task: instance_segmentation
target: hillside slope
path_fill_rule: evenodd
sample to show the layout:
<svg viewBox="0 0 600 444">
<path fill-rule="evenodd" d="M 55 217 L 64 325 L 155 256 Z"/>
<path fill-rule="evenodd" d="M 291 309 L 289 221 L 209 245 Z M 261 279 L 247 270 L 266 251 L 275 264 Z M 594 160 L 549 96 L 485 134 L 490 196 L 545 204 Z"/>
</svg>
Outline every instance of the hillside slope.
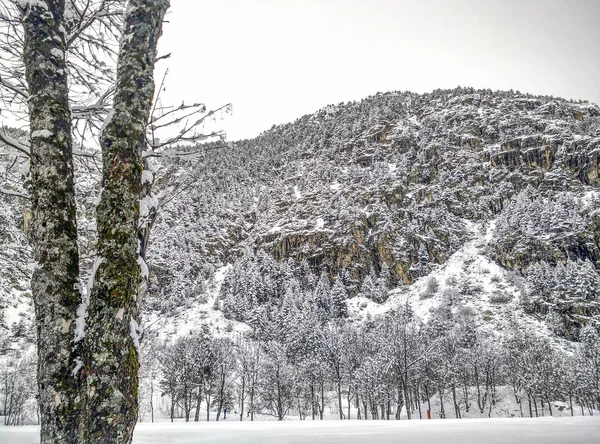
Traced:
<svg viewBox="0 0 600 444">
<path fill-rule="evenodd" d="M 324 270 L 332 284 L 340 276 L 347 294 L 384 302 L 389 289 L 411 284 L 430 273 L 475 239 L 474 225 L 491 228 L 481 257 L 519 283 L 520 290 L 511 299 L 540 319 L 548 318 L 564 336 L 574 340 L 581 325 L 598 319 L 598 291 L 588 287 L 598 280 L 600 227 L 598 170 L 600 162 L 600 111 L 597 105 L 513 93 L 458 89 L 422 95 L 396 92 L 376 95 L 362 101 L 331 106 L 286 125 L 274 127 L 255 139 L 163 165 L 169 199 L 155 225 L 149 261 L 156 275 L 148 297 L 150 311 L 194 302 L 215 269 L 232 262 L 233 279 L 243 283 L 251 269 L 271 291 L 262 299 L 243 291 L 221 297 L 224 307 L 244 307 L 226 315 L 239 320 L 250 320 L 252 309 L 274 298 L 281 300 L 285 292 L 283 274 L 301 275 L 307 267 L 317 278 Z M 570 279 L 587 282 L 579 288 L 555 285 L 542 290 L 538 284 L 541 269 L 564 283 Z M 481 293 L 487 298 L 499 288 L 485 287 Z M 459 293 L 471 293 L 471 289 L 454 285 Z M 507 296 L 496 294 L 496 301 Z"/>
</svg>

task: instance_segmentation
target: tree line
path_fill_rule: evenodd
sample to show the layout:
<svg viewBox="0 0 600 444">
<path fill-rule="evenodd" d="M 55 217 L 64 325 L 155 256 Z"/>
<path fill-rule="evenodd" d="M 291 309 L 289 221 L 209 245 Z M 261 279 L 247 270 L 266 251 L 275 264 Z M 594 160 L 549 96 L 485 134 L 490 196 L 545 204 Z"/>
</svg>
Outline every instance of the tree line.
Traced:
<svg viewBox="0 0 600 444">
<path fill-rule="evenodd" d="M 152 378 L 157 378 L 161 395 L 168 398 L 168 417 L 199 421 L 201 409 L 210 421 L 212 409 L 218 422 L 224 409 L 235 410 L 238 420 L 254 420 L 257 415 L 267 415 L 282 420 L 289 415 L 304 419 L 323 419 L 327 408 L 343 419 L 399 419 L 403 413 L 410 419 L 426 418 L 434 403 L 440 418 L 469 416 L 469 412 L 476 411 L 476 416 L 490 416 L 502 397 L 510 396 L 518 407 L 518 415 L 529 417 L 552 415 L 557 409 L 566 410 L 568 414 L 591 414 L 600 409 L 600 338 L 597 331 L 589 325 L 581 330 L 581 342 L 572 351 L 560 348 L 529 331 L 526 325 L 516 324 L 508 335 L 500 336 L 475 328 L 464 311 L 455 316 L 449 306 L 441 306 L 426 323 L 419 320 L 407 305 L 385 314 L 369 318 L 361 325 L 332 320 L 312 324 L 300 322 L 301 310 L 289 321 L 294 327 L 283 322 L 269 333 L 257 331 L 244 335 L 232 333 L 232 337 L 213 337 L 206 327 L 155 349 L 157 366 Z M 147 377 L 141 385 L 151 383 Z M 141 399 L 141 405 L 150 403 Z"/>
</svg>

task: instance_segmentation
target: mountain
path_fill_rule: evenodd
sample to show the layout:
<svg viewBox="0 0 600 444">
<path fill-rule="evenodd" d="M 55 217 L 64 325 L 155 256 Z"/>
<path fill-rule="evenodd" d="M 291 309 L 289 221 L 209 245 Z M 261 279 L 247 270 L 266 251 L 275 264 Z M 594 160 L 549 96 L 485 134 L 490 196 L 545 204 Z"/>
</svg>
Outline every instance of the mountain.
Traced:
<svg viewBox="0 0 600 444">
<path fill-rule="evenodd" d="M 334 104 L 284 125 L 275 126 L 251 140 L 178 149 L 179 155 L 154 161 L 157 209 L 147 258 L 150 274 L 144 304 L 142 412 L 153 395 L 155 379 L 172 404 L 189 416 L 195 391 L 174 392 L 168 375 L 199 356 L 186 349 L 188 340 L 214 362 L 236 355 L 236 373 L 258 343 L 264 360 L 257 380 L 257 411 L 282 418 L 289 409 L 323 412 L 327 390 L 338 413 L 354 404 L 364 403 L 364 416 L 377 417 L 381 402 L 412 415 L 425 399 L 443 417 L 445 401 L 454 405 L 456 416 L 467 415 L 476 398 L 480 417 L 488 407 L 497 416 L 524 414 L 523 400 L 529 400 L 529 414 L 557 399 L 589 409 L 600 408 L 598 380 L 593 378 L 600 318 L 600 107 L 590 103 L 510 92 L 458 88 L 423 94 L 404 92 L 381 93 L 358 102 Z M 31 259 L 26 235 L 29 216 L 25 201 L 0 193 L 0 342 L 4 365 L 14 374 L 31 374 L 36 361 L 31 357 L 35 336 L 28 280 Z M 81 158 L 78 162 L 78 212 L 83 268 L 89 268 L 93 255 L 94 205 L 98 190 L 98 172 Z M 6 172 L 3 190 L 23 192 L 15 176 L 27 174 L 27 161 L 2 157 L 0 163 Z M 274 385 L 287 387 L 288 410 L 268 407 Z M 221 386 L 219 406 L 231 401 L 238 388 Z M 402 369 L 398 356 L 413 356 L 416 367 Z M 21 381 L 25 398 L 32 402 L 32 382 Z M 480 390 L 479 372 L 486 372 L 485 397 Z M 321 401 L 315 399 L 315 384 L 321 384 Z M 464 400 L 457 399 L 456 390 L 463 390 Z M 299 403 L 293 407 L 292 387 Z M 301 397 L 310 407 L 300 407 Z"/>
<path fill-rule="evenodd" d="M 362 101 L 329 106 L 286 125 L 275 126 L 258 137 L 188 158 L 179 158 L 163 165 L 166 195 L 170 196 L 155 224 L 149 259 L 154 275 L 148 298 L 149 309 L 192 303 L 213 271 L 230 262 L 234 270 L 254 270 L 267 292 L 255 305 L 247 291 L 223 295 L 222 305 L 231 310 L 230 317 L 247 321 L 256 306 L 284 298 L 283 274 L 304 275 L 303 266 L 318 277 L 324 271 L 331 284 L 340 277 L 348 294 L 384 303 L 391 288 L 400 293 L 446 264 L 457 253 L 476 242 L 481 257 L 499 270 L 497 278 L 517 281 L 519 290 L 514 293 L 520 309 L 538 318 L 549 319 L 565 338 L 576 339 L 579 328 L 590 322 L 597 323 L 599 312 L 600 223 L 598 170 L 600 161 L 600 109 L 594 104 L 505 92 L 461 88 L 422 95 L 396 92 L 379 94 Z M 475 293 L 498 300 L 510 298 L 496 285 L 491 295 L 460 283 L 451 286 L 460 293 Z M 362 294 L 365 282 L 378 283 L 383 290 Z M 232 280 L 247 280 L 242 271 Z"/>
</svg>

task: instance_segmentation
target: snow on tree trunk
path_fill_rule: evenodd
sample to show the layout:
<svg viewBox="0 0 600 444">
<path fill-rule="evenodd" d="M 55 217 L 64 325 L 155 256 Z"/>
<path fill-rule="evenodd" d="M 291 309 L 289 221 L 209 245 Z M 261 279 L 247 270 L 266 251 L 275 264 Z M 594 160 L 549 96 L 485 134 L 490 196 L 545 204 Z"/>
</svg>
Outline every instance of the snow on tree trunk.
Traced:
<svg viewBox="0 0 600 444">
<path fill-rule="evenodd" d="M 89 414 L 84 435 L 86 442 L 131 442 L 138 413 L 138 371 L 139 367 L 138 344 L 139 305 L 138 290 L 145 263 L 139 259 L 138 230 L 140 211 L 142 152 L 145 145 L 145 129 L 154 92 L 153 74 L 157 42 L 162 30 L 162 22 L 169 4 L 169 0 L 129 0 L 118 59 L 117 78 L 113 112 L 100 138 L 103 158 L 103 190 L 97 210 L 98 239 L 97 253 L 103 260 L 97 271 L 95 282 L 91 293 L 88 326 L 85 336 L 86 370 L 87 374 L 86 409 Z"/>
<path fill-rule="evenodd" d="M 61 442 L 69 443 L 78 442 L 77 435 L 80 409 L 79 382 L 72 372 L 78 366 L 77 355 L 78 349 L 73 344 L 76 311 L 80 301 L 78 286 L 79 273 L 71 127 L 65 54 L 65 38 L 63 25 L 64 0 L 47 0 L 34 2 L 20 1 L 25 41 L 23 56 L 28 84 L 31 152 L 31 203 L 32 215 L 31 236 L 36 264 L 31 283 L 35 307 L 38 342 L 38 384 L 42 443 Z"/>
</svg>

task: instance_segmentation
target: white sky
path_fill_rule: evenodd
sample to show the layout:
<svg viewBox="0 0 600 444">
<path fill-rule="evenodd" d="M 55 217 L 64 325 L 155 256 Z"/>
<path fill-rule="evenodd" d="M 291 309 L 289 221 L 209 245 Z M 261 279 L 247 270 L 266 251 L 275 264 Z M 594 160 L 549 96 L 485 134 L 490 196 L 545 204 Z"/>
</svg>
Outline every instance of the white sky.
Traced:
<svg viewBox="0 0 600 444">
<path fill-rule="evenodd" d="M 229 102 L 233 103 L 233 114 L 217 124 L 227 130 L 229 140 L 255 136 L 275 123 L 286 123 L 331 103 L 360 99 L 379 91 L 400 90 L 427 92 L 437 88 L 451 88 L 459 85 L 497 89 L 508 89 L 600 102 L 600 0 L 418 0 L 412 1 L 396 0 L 217 0 L 213 1 L 173 0 L 160 44 L 160 54 L 172 52 L 171 59 L 161 62 L 161 68 L 170 67 L 166 96 L 174 103 L 201 101 L 212 109 Z"/>
</svg>

